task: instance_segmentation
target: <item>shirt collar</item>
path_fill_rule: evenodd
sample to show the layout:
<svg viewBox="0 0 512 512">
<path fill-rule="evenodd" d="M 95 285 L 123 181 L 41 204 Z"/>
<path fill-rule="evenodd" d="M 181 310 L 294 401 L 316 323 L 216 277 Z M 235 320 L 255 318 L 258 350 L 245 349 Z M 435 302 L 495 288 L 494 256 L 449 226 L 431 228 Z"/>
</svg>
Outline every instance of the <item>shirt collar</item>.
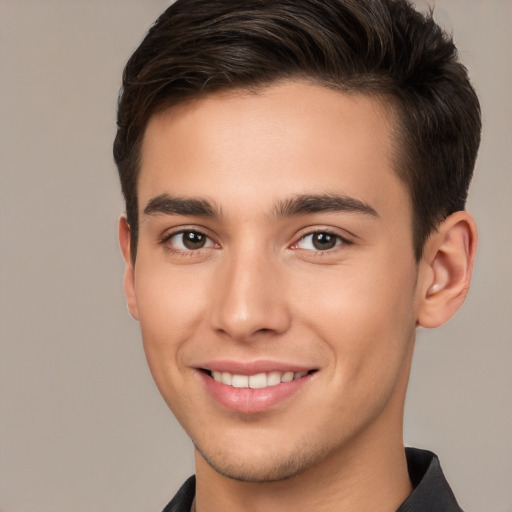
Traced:
<svg viewBox="0 0 512 512">
<path fill-rule="evenodd" d="M 444 476 L 437 456 L 429 451 L 410 448 L 405 448 L 409 474 L 414 489 L 412 493 L 396 512 L 463 512 L 459 506 Z M 195 476 L 191 476 L 183 485 L 173 499 L 162 512 L 190 512 L 195 493 Z"/>
<path fill-rule="evenodd" d="M 413 492 L 399 508 L 396 512 L 463 512 L 459 506 L 451 489 L 442 471 L 438 457 L 430 451 L 411 448 L 406 448 L 406 455 L 410 480 L 414 488 Z"/>
</svg>

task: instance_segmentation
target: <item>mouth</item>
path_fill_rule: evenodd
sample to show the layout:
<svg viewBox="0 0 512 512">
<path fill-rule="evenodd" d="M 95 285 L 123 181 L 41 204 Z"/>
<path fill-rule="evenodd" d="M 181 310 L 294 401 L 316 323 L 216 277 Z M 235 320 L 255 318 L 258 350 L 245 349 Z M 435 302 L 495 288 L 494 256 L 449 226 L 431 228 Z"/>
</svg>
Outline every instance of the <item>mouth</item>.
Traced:
<svg viewBox="0 0 512 512">
<path fill-rule="evenodd" d="M 262 372 L 251 375 L 239 374 L 235 374 L 225 371 L 219 371 L 204 369 L 200 370 L 217 382 L 235 388 L 240 388 L 263 389 L 300 379 L 317 371 L 316 369 L 298 372 L 288 371 L 283 372 L 279 371 Z"/>
<path fill-rule="evenodd" d="M 224 409 L 239 413 L 247 414 L 262 413 L 282 407 L 294 397 L 301 396 L 300 392 L 308 387 L 308 383 L 313 381 L 318 369 L 307 370 L 296 368 L 294 370 L 288 369 L 281 371 L 256 371 L 252 373 L 241 368 L 235 373 L 224 371 L 218 365 L 216 369 L 200 368 L 198 373 L 202 378 L 205 388 L 216 403 Z M 237 373 L 241 370 L 247 373 Z"/>
</svg>

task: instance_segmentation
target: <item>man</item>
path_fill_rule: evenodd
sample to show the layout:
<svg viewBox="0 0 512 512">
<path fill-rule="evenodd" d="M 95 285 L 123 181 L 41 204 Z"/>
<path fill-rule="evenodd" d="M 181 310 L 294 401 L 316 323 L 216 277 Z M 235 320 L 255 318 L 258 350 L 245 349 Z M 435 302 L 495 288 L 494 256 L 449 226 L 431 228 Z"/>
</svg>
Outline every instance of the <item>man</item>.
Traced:
<svg viewBox="0 0 512 512">
<path fill-rule="evenodd" d="M 128 210 L 119 225 L 120 242 L 126 263 L 125 291 L 130 312 L 139 322 L 148 363 L 159 390 L 195 445 L 196 476 L 188 480 L 164 511 L 421 511 L 460 511 L 434 454 L 402 447 L 403 409 L 417 326 L 435 327 L 447 321 L 461 305 L 468 290 L 476 244 L 476 228 L 464 205 L 480 139 L 480 106 L 450 38 L 432 21 L 401 0 L 296 0 L 216 1 L 178 0 L 159 18 L 125 67 L 114 153 Z"/>
</svg>

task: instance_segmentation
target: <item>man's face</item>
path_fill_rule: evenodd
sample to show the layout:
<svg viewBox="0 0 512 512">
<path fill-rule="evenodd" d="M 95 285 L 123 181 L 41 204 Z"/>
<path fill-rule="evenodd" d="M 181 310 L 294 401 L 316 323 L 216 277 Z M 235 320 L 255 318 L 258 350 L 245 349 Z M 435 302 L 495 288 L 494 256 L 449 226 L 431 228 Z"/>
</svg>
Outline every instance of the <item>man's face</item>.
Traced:
<svg viewBox="0 0 512 512">
<path fill-rule="evenodd" d="M 261 481 L 284 478 L 328 460 L 352 453 L 357 447 L 401 441 L 402 410 L 415 332 L 417 267 L 413 254 L 410 205 L 407 192 L 394 172 L 391 114 L 381 100 L 357 94 L 344 94 L 313 85 L 292 82 L 268 87 L 256 94 L 228 91 L 180 105 L 151 118 L 144 137 L 139 186 L 140 230 L 135 270 L 128 269 L 127 292 L 133 313 L 140 321 L 145 350 L 152 374 L 162 395 L 197 447 L 201 457 L 222 473 L 235 478 Z"/>
</svg>

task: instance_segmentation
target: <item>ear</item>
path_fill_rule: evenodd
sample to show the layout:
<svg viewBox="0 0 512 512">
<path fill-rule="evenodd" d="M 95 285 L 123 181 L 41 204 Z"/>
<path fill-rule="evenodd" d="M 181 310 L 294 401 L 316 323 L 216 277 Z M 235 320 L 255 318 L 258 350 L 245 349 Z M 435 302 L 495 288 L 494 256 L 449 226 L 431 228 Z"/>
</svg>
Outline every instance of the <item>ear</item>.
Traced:
<svg viewBox="0 0 512 512">
<path fill-rule="evenodd" d="M 422 259 L 420 265 L 417 290 L 419 294 L 418 299 L 417 322 L 420 326 L 430 328 L 437 327 L 448 321 L 457 311 L 465 300 L 469 289 L 477 242 L 477 234 L 475 222 L 469 213 L 462 210 L 451 215 L 440 224 L 438 230 L 432 234 L 426 242 Z"/>
<path fill-rule="evenodd" d="M 138 312 L 137 301 L 135 291 L 135 274 L 134 263 L 132 260 L 130 247 L 131 245 L 131 231 L 126 216 L 124 215 L 120 217 L 118 229 L 119 242 L 125 263 L 124 286 L 125 295 L 129 312 L 134 319 L 138 320 Z"/>
</svg>

